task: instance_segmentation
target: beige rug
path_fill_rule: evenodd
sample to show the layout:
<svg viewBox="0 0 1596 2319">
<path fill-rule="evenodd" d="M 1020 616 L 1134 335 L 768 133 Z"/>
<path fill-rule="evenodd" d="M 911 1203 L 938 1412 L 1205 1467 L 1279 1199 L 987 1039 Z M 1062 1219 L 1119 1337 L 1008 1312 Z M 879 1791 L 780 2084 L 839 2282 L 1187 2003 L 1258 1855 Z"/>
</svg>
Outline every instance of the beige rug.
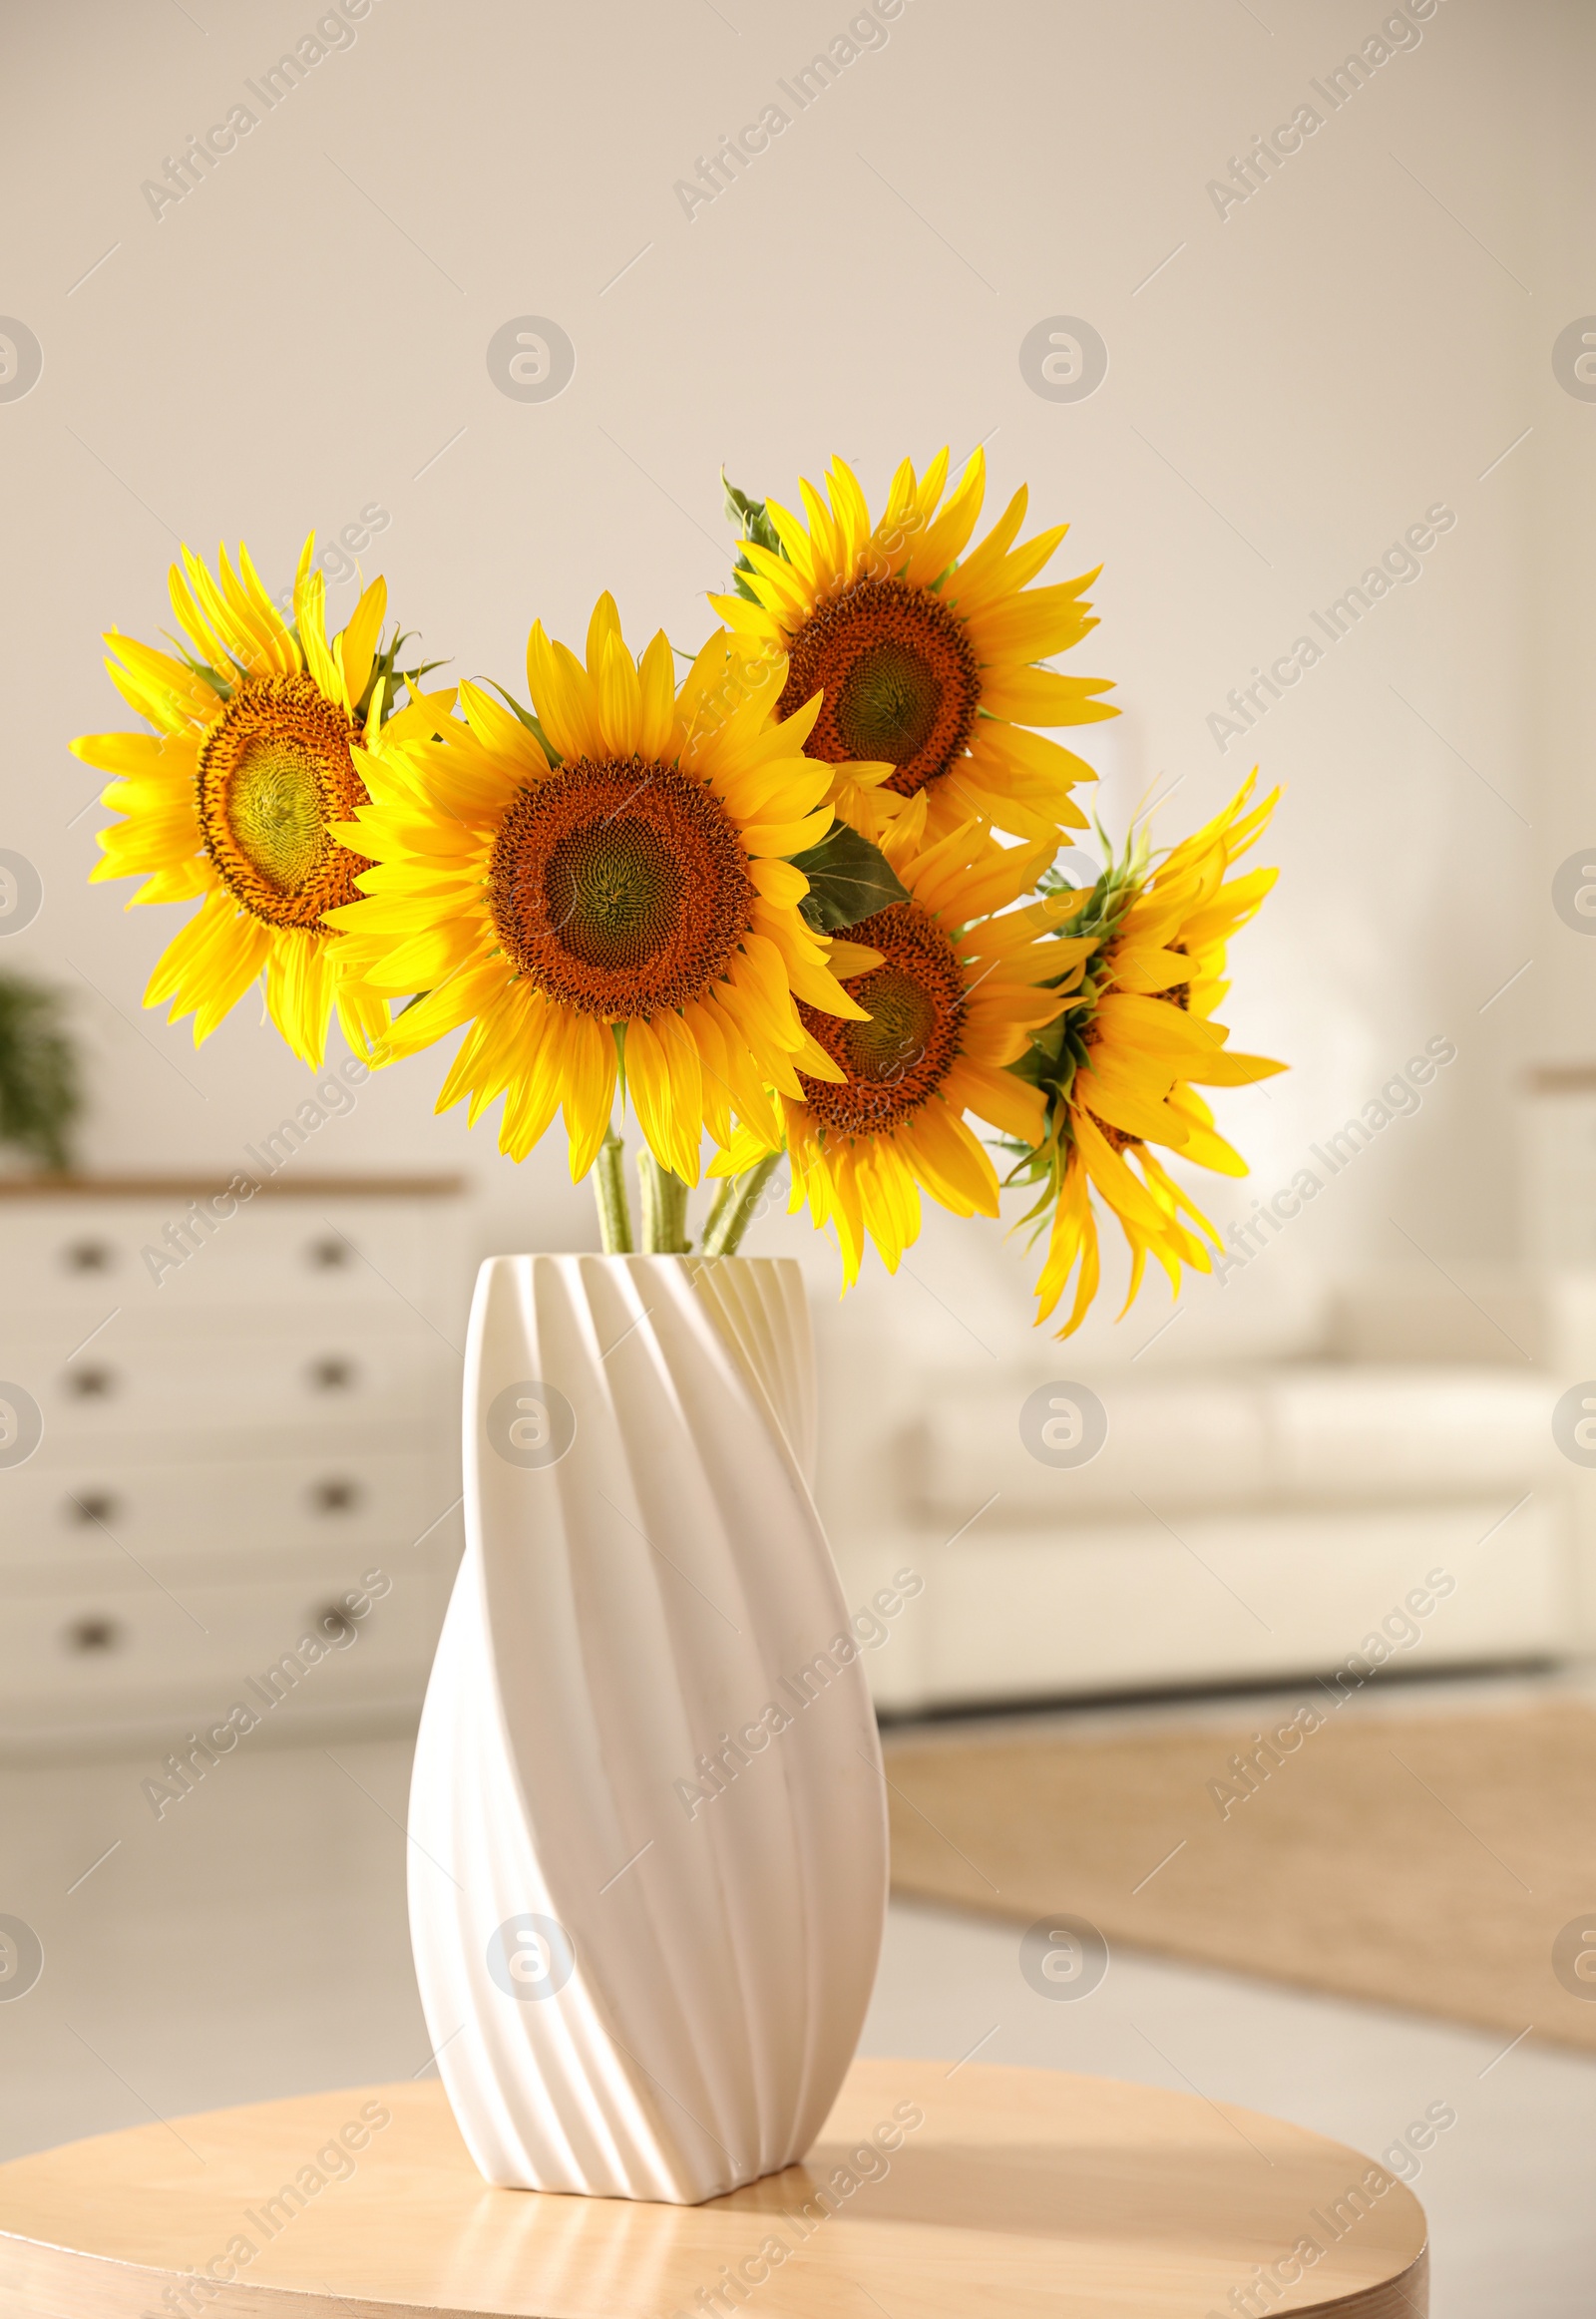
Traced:
<svg viewBox="0 0 1596 2319">
<path fill-rule="evenodd" d="M 1318 1730 L 1298 1728 L 1256 1758 L 1251 1788 L 1231 1758 L 1257 1750 L 1260 1726 L 1197 1723 L 1074 1739 L 1056 1729 L 923 1735 L 888 1744 L 895 1890 L 1029 1923 L 1059 1912 L 1087 1918 L 1110 1942 L 1461 2021 L 1512 2039 L 1519 2034 L 1596 2051 L 1596 1711 L 1576 1703 L 1386 1716 L 1329 1707 Z"/>
</svg>

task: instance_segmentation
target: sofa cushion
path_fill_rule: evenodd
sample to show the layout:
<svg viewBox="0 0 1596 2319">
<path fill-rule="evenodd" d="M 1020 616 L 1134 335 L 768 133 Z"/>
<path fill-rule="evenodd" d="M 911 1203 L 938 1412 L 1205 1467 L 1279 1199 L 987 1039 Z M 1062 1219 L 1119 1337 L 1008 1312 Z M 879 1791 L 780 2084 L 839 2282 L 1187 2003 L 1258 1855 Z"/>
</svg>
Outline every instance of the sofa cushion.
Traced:
<svg viewBox="0 0 1596 2319">
<path fill-rule="evenodd" d="M 1085 1463 L 1050 1464 L 1026 1446 L 1038 1439 L 1037 1385 L 1026 1377 L 973 1391 L 967 1376 L 929 1393 L 927 1414 L 914 1426 L 905 1463 L 906 1493 L 923 1514 L 962 1520 L 997 1495 L 984 1524 L 1100 1518 L 1141 1519 L 1183 1508 L 1348 1504 L 1473 1498 L 1485 1491 L 1518 1494 L 1546 1475 L 1568 1475 L 1551 1439 L 1550 1417 L 1560 1385 L 1542 1372 L 1407 1366 L 1380 1368 L 1329 1363 L 1150 1378 L 1104 1373 L 1092 1388 L 1108 1418 L 1106 1440 Z"/>
<path fill-rule="evenodd" d="M 1540 1372 L 1497 1369 L 1328 1366 L 1279 1373 L 1266 1387 L 1274 1483 L 1277 1494 L 1292 1499 L 1343 1501 L 1392 1497 L 1465 1497 L 1486 1490 L 1520 1491 L 1560 1465 L 1549 1425 L 1559 1386 Z"/>
</svg>

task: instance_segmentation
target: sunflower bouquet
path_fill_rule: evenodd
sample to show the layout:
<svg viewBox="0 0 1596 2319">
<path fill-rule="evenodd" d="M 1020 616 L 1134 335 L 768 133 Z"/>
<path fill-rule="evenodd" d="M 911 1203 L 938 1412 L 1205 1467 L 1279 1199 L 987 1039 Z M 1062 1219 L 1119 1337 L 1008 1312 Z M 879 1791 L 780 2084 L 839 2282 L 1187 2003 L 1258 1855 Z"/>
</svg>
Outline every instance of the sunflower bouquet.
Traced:
<svg viewBox="0 0 1596 2319">
<path fill-rule="evenodd" d="M 1022 537 L 1024 489 L 974 548 L 986 480 L 980 451 L 950 492 L 946 452 L 920 477 L 906 460 L 877 519 L 844 462 L 801 490 L 804 516 L 725 488 L 740 547 L 718 626 L 684 669 L 662 631 L 634 655 L 607 592 L 596 604 L 581 654 L 532 625 L 525 705 L 497 683 L 428 688 L 376 580 L 333 639 L 307 540 L 285 617 L 242 551 L 213 574 L 187 550 L 172 572 L 173 652 L 111 632 L 108 672 L 150 730 L 86 736 L 73 749 L 112 778 L 96 879 L 142 878 L 134 903 L 198 902 L 145 992 L 206 1037 L 254 983 L 292 1051 L 319 1068 L 332 1018 L 366 1061 L 387 1066 L 461 1032 L 436 1108 L 467 1102 L 470 1122 L 501 1097 L 499 1146 L 519 1162 L 562 1115 L 574 1179 L 594 1174 L 604 1249 L 687 1253 L 687 1202 L 708 1143 L 714 1192 L 697 1246 L 730 1255 L 784 1158 L 792 1206 L 835 1235 L 847 1287 L 872 1242 L 891 1271 L 919 1233 L 923 1194 L 959 1215 L 998 1215 L 1003 1181 L 1035 1191 L 1027 1221 L 1046 1237 L 1037 1320 L 1073 1291 L 1062 1335 L 1078 1327 L 1098 1288 L 1098 1212 L 1117 1221 L 1131 1250 L 1130 1303 L 1152 1253 L 1175 1289 L 1218 1240 L 1153 1148 L 1225 1173 L 1245 1172 L 1196 1089 L 1251 1082 L 1283 1066 L 1228 1050 L 1218 1006 L 1227 941 L 1260 906 L 1274 873 L 1229 874 L 1273 809 L 1246 789 L 1204 829 L 1160 858 L 1141 827 L 1089 885 L 1054 866 L 1088 822 L 1073 795 L 1093 769 L 1041 731 L 1111 717 L 1107 682 L 1043 666 L 1095 626 L 1084 591 L 1096 575 L 1034 586 L 1067 528 Z M 617 1114 L 640 1134 L 638 1230 L 633 1228 Z"/>
</svg>

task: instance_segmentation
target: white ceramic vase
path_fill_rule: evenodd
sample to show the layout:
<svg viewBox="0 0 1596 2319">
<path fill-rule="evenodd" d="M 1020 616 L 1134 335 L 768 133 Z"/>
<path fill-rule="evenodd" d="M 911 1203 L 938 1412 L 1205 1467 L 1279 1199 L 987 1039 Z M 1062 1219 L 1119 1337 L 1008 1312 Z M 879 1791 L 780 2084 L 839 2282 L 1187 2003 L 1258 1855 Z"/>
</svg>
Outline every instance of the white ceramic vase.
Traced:
<svg viewBox="0 0 1596 2319">
<path fill-rule="evenodd" d="M 430 2037 L 458 2124 L 481 2171 L 492 2184 L 694 2203 L 793 2162 L 816 2136 L 855 2051 L 878 1960 L 888 1883 L 885 1791 L 874 1715 L 839 1581 L 809 1490 L 815 1415 L 812 1346 L 798 1267 L 787 1259 L 549 1256 L 493 1259 L 482 1268 L 472 1316 L 465 1382 L 465 1546 L 418 1737 L 410 1809 L 410 1913 L 415 1961 Z"/>
</svg>

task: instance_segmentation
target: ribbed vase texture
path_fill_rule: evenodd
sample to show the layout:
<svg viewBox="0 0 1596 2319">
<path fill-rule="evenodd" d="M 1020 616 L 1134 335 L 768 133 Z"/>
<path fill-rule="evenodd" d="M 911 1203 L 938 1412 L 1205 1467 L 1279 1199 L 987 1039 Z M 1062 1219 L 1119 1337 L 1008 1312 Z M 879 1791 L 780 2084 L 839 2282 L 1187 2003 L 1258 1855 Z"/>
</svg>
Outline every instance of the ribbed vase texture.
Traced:
<svg viewBox="0 0 1596 2319">
<path fill-rule="evenodd" d="M 426 1699 L 411 1792 L 409 1868 L 412 1943 L 430 2039 L 459 2126 L 492 2184 L 695 2203 L 791 2163 L 811 2145 L 853 2056 L 875 1976 L 887 1895 L 885 1792 L 874 1715 L 837 1575 L 809 1490 L 816 1403 L 808 1317 L 797 1266 L 782 1259 L 500 1257 L 483 1266 L 472 1315 L 465 1389 L 465 1550 Z"/>
</svg>

